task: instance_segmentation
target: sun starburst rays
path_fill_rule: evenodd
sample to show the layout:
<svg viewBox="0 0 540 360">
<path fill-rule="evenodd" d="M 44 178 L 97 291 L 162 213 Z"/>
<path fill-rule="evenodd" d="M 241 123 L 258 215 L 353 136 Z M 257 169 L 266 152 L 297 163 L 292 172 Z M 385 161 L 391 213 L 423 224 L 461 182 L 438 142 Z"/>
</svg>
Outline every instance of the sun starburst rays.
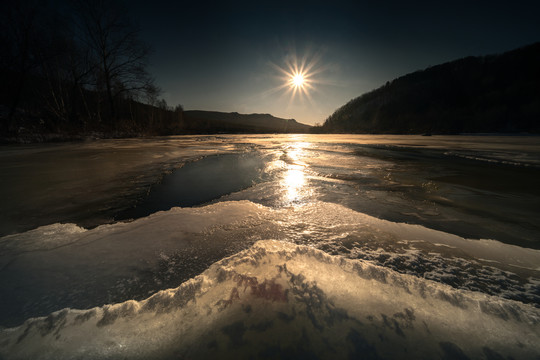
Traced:
<svg viewBox="0 0 540 360">
<path fill-rule="evenodd" d="M 314 57 L 310 59 L 306 56 L 300 59 L 299 60 L 294 53 L 285 63 L 284 68 L 271 62 L 271 66 L 279 72 L 279 77 L 281 84 L 274 88 L 269 90 L 270 93 L 279 92 L 283 92 L 282 96 L 289 96 L 289 106 L 297 97 L 301 100 L 306 99 L 313 104 L 311 92 L 315 91 L 316 80 L 312 76 L 319 72 L 315 68 L 318 62 L 318 57 Z"/>
<path fill-rule="evenodd" d="M 326 72 L 330 68 L 330 64 L 323 64 L 323 51 L 313 52 L 308 49 L 302 57 L 297 56 L 296 50 L 288 49 L 284 58 L 282 58 L 280 62 L 268 61 L 266 65 L 274 71 L 265 76 L 267 80 L 267 84 L 272 84 L 274 87 L 267 87 L 264 91 L 252 95 L 251 99 L 265 99 L 265 101 L 271 98 L 273 103 L 288 111 L 300 111 L 305 110 L 307 105 L 310 109 L 318 109 L 320 106 L 315 99 L 324 86 L 328 85 L 326 78 Z"/>
</svg>

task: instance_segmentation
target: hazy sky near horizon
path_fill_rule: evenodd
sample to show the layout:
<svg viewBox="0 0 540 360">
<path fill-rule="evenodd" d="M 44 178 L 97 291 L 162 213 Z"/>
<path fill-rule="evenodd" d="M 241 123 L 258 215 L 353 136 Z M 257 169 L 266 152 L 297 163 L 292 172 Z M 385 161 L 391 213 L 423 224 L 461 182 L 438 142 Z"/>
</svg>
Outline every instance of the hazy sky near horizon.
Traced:
<svg viewBox="0 0 540 360">
<path fill-rule="evenodd" d="M 418 1 L 297 1 L 175 2 L 155 0 L 127 2 L 134 19 L 139 23 L 143 39 L 153 47 L 150 71 L 163 91 L 162 96 L 170 106 L 181 104 L 187 110 L 209 110 L 246 113 L 266 113 L 310 124 L 321 123 L 336 109 L 350 100 L 402 75 L 434 65 L 471 55 L 484 55 L 498 53 L 540 41 L 540 3 L 536 1 Z M 303 63 L 309 67 L 309 96 L 292 93 L 286 85 L 287 78 L 279 69 L 289 70 L 287 64 Z"/>
</svg>

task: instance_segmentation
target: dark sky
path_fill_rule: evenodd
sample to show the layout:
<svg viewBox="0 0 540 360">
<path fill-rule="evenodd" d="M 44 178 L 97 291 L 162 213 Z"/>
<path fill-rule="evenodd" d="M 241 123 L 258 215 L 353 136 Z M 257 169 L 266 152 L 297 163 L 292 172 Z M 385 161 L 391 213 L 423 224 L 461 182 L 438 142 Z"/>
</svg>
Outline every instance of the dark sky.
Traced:
<svg viewBox="0 0 540 360">
<path fill-rule="evenodd" d="M 465 1 L 461 2 L 367 1 L 344 2 L 338 1 L 281 2 L 277 1 L 226 2 L 176 1 L 128 1 L 134 18 L 140 25 L 143 37 L 152 47 L 151 70 L 163 92 L 162 97 L 171 105 L 182 104 L 187 111 L 195 109 L 247 113 L 267 113 L 311 124 L 324 121 L 334 110 L 348 101 L 399 76 L 434 65 L 470 55 L 483 55 L 503 52 L 540 40 L 540 1 Z M 288 70 L 287 64 L 301 63 L 309 65 L 307 94 L 298 92 L 293 96 L 290 86 L 284 86 L 288 79 L 278 68 Z"/>
</svg>

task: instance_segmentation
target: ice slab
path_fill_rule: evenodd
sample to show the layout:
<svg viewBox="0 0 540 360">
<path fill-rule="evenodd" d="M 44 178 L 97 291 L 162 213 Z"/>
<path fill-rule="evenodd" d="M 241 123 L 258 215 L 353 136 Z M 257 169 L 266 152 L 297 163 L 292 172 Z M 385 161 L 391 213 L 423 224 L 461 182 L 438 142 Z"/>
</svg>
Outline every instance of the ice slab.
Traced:
<svg viewBox="0 0 540 360">
<path fill-rule="evenodd" d="M 85 310 L 66 309 L 42 318 L 30 319 L 19 327 L 0 330 L 0 356 L 5 359 L 99 359 L 188 358 L 193 359 L 216 358 L 368 358 L 372 359 L 451 358 L 497 358 L 536 359 L 540 353 L 540 310 L 525 304 L 473 292 L 454 289 L 445 285 L 403 274 L 359 260 L 351 260 L 338 256 L 332 256 L 314 248 L 278 241 L 258 241 L 253 247 L 216 263 L 203 273 L 176 288 L 160 292 L 143 301 L 132 301 Z"/>
</svg>

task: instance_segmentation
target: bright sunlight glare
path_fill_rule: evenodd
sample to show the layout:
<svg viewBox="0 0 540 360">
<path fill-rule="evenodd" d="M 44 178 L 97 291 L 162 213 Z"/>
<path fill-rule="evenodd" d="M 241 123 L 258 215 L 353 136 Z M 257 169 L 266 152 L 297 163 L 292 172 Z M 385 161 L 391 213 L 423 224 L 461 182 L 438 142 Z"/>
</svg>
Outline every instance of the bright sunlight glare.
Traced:
<svg viewBox="0 0 540 360">
<path fill-rule="evenodd" d="M 291 79 L 292 86 L 299 87 L 303 87 L 304 83 L 304 78 L 303 74 L 299 73 L 296 73 Z"/>
<path fill-rule="evenodd" d="M 285 94 L 290 94 L 291 96 L 289 102 L 292 102 L 297 95 L 300 99 L 306 98 L 309 102 L 313 104 L 313 102 L 310 91 L 315 91 L 314 85 L 319 82 L 313 77 L 323 71 L 326 68 L 319 65 L 320 55 L 316 55 L 312 56 L 306 55 L 301 58 L 297 58 L 295 54 L 285 61 L 285 68 L 273 63 L 269 63 L 282 74 L 279 78 L 283 80 L 282 84 L 269 90 L 269 93 L 285 90 Z"/>
</svg>

